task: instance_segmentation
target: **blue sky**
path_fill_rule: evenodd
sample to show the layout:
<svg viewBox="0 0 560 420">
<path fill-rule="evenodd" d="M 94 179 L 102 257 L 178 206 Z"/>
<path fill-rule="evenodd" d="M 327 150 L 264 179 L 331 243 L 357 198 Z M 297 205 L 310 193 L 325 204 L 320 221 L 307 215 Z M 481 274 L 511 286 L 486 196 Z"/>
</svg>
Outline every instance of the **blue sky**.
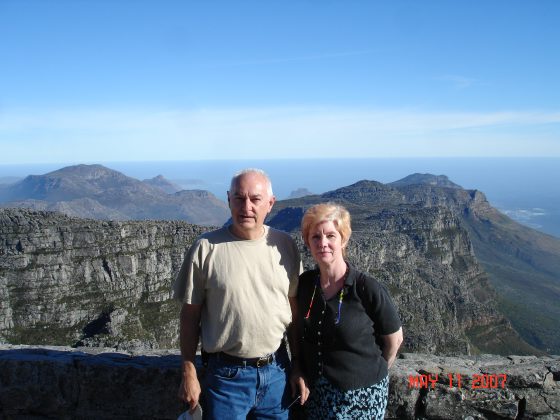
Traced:
<svg viewBox="0 0 560 420">
<path fill-rule="evenodd" d="M 264 158 L 495 156 L 560 156 L 560 52 L 559 1 L 475 1 L 360 1 L 302 0 L 264 1 L 0 0 L 0 163 L 86 163 L 120 161 Z"/>
</svg>

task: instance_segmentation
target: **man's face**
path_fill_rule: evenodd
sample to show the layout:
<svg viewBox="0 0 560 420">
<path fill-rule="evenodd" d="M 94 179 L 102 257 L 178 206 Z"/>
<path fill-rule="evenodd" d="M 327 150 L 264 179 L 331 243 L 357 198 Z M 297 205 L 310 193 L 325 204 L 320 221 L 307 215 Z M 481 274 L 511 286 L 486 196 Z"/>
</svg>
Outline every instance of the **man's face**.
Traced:
<svg viewBox="0 0 560 420">
<path fill-rule="evenodd" d="M 269 212 L 270 212 L 275 201 L 275 197 L 268 194 L 266 180 L 261 174 L 255 173 L 248 173 L 239 177 L 232 187 L 232 191 L 228 191 L 228 201 L 231 212 L 233 224 L 232 228 L 235 235 L 244 239 L 256 239 L 262 236 L 264 220 Z"/>
</svg>

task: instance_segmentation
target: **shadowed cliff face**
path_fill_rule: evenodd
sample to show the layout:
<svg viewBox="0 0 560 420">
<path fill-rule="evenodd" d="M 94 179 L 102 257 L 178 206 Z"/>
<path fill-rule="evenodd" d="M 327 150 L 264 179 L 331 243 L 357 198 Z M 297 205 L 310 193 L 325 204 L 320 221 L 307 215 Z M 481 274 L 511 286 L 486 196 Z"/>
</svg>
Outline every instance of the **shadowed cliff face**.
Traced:
<svg viewBox="0 0 560 420">
<path fill-rule="evenodd" d="M 343 203 L 351 213 L 353 231 L 348 250 L 348 260 L 359 268 L 375 276 L 387 285 L 398 306 L 404 325 L 406 348 L 415 351 L 462 354 L 475 353 L 479 351 L 502 354 L 528 354 L 540 352 L 523 341 L 512 328 L 510 323 L 497 309 L 496 302 L 497 296 L 482 267 L 478 264 L 467 229 L 456 207 L 450 205 L 436 187 L 418 187 L 413 194 L 372 181 L 363 181 L 319 196 L 311 196 L 277 203 L 269 224 L 298 232 L 302 214 L 311 205 L 329 200 Z M 467 200 L 471 202 L 471 193 L 462 189 L 445 187 Z M 314 265 L 309 255 L 305 251 L 307 267 Z"/>
<path fill-rule="evenodd" d="M 491 206 L 480 191 L 457 188 L 440 187 L 422 184 L 415 184 L 399 187 L 407 202 L 413 202 L 424 207 L 444 206 L 455 213 L 469 233 L 475 256 L 486 272 L 493 287 L 498 291 L 496 298 L 499 310 L 504 313 L 524 339 L 532 345 L 549 353 L 560 353 L 560 347 L 560 274 L 560 240 L 517 223 Z M 486 333 L 479 338 L 486 341 Z"/>
</svg>

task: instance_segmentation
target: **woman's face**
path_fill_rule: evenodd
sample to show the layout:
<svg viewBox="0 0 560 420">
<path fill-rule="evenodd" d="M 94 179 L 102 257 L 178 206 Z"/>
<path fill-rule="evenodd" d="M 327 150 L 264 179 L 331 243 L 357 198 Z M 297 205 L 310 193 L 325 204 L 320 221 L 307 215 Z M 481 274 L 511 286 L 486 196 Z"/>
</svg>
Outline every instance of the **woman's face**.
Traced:
<svg viewBox="0 0 560 420">
<path fill-rule="evenodd" d="M 331 264 L 339 259 L 343 261 L 344 260 L 342 251 L 347 244 L 342 242 L 342 238 L 335 225 L 332 221 L 325 221 L 319 223 L 310 229 L 308 239 L 310 250 L 315 261 L 319 264 Z"/>
</svg>

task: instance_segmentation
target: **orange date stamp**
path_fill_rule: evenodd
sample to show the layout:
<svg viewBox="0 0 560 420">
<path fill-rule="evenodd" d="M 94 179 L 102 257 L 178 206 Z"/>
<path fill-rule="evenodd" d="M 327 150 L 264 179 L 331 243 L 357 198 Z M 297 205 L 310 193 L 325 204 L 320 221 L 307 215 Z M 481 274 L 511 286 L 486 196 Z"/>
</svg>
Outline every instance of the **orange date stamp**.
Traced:
<svg viewBox="0 0 560 420">
<path fill-rule="evenodd" d="M 464 376 L 459 373 L 448 373 L 447 375 L 442 377 L 443 382 L 448 383 L 450 388 L 456 387 L 460 389 L 464 387 L 470 387 L 470 389 L 496 389 L 500 388 L 505 389 L 507 381 L 507 374 L 473 374 L 471 378 Z M 439 374 L 420 374 L 418 375 L 409 375 L 408 384 L 408 388 L 430 388 L 434 389 L 436 384 L 440 379 Z"/>
</svg>

